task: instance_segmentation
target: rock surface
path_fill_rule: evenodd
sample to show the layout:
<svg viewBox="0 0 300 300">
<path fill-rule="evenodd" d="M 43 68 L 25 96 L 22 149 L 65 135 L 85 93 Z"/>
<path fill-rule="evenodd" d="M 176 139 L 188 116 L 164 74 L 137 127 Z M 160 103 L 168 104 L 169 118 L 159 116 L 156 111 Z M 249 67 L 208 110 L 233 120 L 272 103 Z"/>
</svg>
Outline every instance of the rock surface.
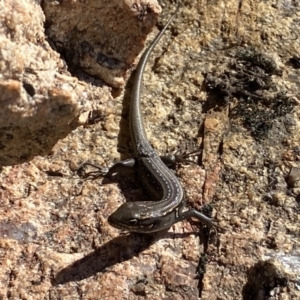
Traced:
<svg viewBox="0 0 300 300">
<path fill-rule="evenodd" d="M 123 87 L 133 64 L 137 56 L 143 48 L 145 37 L 151 30 L 155 24 L 161 9 L 156 1 L 124 0 L 125 1 L 115 0 L 91 0 L 87 1 L 62 1 L 59 5 L 55 2 L 51 1 L 44 1 L 43 6 L 47 21 L 46 24 L 46 33 L 60 53 L 63 53 L 70 69 L 76 74 L 76 69 L 80 69 L 88 74 L 101 79 L 111 86 L 118 88 Z"/>
<path fill-rule="evenodd" d="M 46 80 L 37 80 L 41 75 L 34 73 L 26 83 L 33 85 L 36 94 L 53 89 L 58 85 L 58 98 L 74 104 L 78 121 L 66 118 L 70 125 L 66 137 L 56 142 L 49 156 L 38 156 L 23 164 L 3 167 L 0 176 L 0 262 L 0 299 L 235 299 L 300 299 L 300 229 L 299 225 L 300 181 L 300 104 L 299 59 L 299 40 L 294 31 L 299 26 L 300 6 L 296 1 L 240 1 L 227 1 L 199 2 L 188 0 L 183 3 L 176 17 L 151 56 L 144 78 L 143 109 L 148 137 L 160 154 L 182 146 L 196 145 L 203 149 L 196 164 L 181 165 L 175 170 L 187 194 L 187 201 L 198 209 L 204 206 L 209 212 L 213 206 L 213 217 L 226 231 L 216 235 L 195 223 L 179 222 L 167 231 L 151 235 L 123 234 L 108 225 L 107 218 L 122 202 L 147 198 L 139 182 L 132 172 L 119 173 L 111 180 L 99 178 L 94 180 L 83 179 L 77 171 L 84 162 L 105 165 L 130 156 L 130 138 L 128 132 L 128 115 L 131 80 L 121 94 L 113 99 L 110 89 L 99 85 L 99 79 L 78 79 L 74 85 L 70 84 L 75 78 L 70 75 L 56 52 L 48 46 L 44 48 L 47 67 L 44 72 L 57 72 Z M 16 77 L 1 74 L 2 94 L 11 93 L 7 100 L 32 91 L 31 85 L 20 86 L 20 67 L 16 67 Z M 42 18 L 28 17 L 18 24 L 20 39 L 31 40 L 25 36 L 38 25 L 35 36 L 43 37 Z M 31 14 L 42 15 L 40 7 L 32 2 L 17 2 L 5 1 L 6 6 L 14 4 L 16 14 L 23 10 L 20 3 L 31 7 Z M 161 28 L 175 8 L 173 4 L 162 2 L 164 11 L 157 25 Z M 0 53 L 13 49 L 14 38 L 1 30 L 1 45 L 8 43 L 10 47 L 1 46 Z M 33 52 L 16 51 L 7 61 L 13 66 L 17 54 L 31 61 Z M 60 117 L 53 118 L 54 130 L 63 130 Z M 85 126 L 78 127 L 89 111 L 94 111 Z M 159 30 L 155 29 L 149 36 L 150 42 Z M 2 110 L 1 121 L 10 112 Z M 46 100 L 53 94 L 44 92 Z M 67 19 L 66 10 L 61 20 Z M 1 63 L 2 74 L 6 70 Z"/>
<path fill-rule="evenodd" d="M 88 113 L 92 111 L 99 116 L 105 114 L 103 104 L 112 101 L 111 88 L 103 84 L 104 80 L 111 86 L 119 88 L 123 86 L 131 71 L 137 56 L 142 49 L 146 36 L 154 25 L 161 10 L 156 1 L 149 2 L 131 1 L 63 1 L 59 2 L 43 1 L 44 12 L 38 3 L 30 0 L 8 0 L 0 3 L 0 99 L 1 103 L 0 120 L 0 166 L 11 165 L 29 161 L 36 155 L 48 155 L 58 141 L 87 120 Z M 55 47 L 56 51 L 50 47 L 49 42 Z"/>
</svg>

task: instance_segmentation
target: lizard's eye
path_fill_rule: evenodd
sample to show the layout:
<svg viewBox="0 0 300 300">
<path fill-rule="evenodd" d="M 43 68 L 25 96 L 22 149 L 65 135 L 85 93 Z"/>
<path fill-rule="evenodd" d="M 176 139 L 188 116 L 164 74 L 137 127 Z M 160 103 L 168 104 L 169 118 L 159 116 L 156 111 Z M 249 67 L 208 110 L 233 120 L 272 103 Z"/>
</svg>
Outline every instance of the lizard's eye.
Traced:
<svg viewBox="0 0 300 300">
<path fill-rule="evenodd" d="M 127 224 L 131 226 L 133 226 L 137 224 L 137 219 L 131 219 L 127 221 Z"/>
</svg>

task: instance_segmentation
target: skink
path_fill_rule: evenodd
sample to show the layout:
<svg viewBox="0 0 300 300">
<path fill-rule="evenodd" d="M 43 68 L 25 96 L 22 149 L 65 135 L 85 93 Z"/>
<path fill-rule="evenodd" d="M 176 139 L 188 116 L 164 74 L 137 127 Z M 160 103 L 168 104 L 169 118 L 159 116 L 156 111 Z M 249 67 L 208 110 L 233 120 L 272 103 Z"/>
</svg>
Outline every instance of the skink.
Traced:
<svg viewBox="0 0 300 300">
<path fill-rule="evenodd" d="M 122 166 L 134 166 L 145 189 L 156 200 L 152 201 L 147 201 L 127 202 L 121 205 L 114 213 L 109 216 L 108 221 L 111 225 L 120 229 L 132 232 L 147 233 L 156 232 L 170 227 L 175 223 L 188 218 L 195 217 L 210 227 L 219 228 L 211 219 L 193 208 L 186 206 L 185 195 L 182 187 L 179 181 L 172 171 L 167 166 L 152 147 L 146 135 L 141 108 L 141 87 L 145 66 L 151 52 L 162 36 L 173 19 L 176 13 L 169 20 L 164 27 L 141 57 L 137 67 L 135 81 L 133 86 L 130 107 L 130 115 L 129 119 L 130 125 L 130 132 L 134 154 L 134 158 L 119 162 L 106 170 L 105 175 L 111 174 L 115 172 Z"/>
</svg>

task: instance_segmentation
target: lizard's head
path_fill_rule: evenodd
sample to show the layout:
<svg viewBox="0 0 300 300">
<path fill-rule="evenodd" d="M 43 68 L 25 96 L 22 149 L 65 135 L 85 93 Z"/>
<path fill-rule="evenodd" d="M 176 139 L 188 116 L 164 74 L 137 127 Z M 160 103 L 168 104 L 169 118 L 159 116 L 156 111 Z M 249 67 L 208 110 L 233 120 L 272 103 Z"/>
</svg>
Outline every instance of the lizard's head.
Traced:
<svg viewBox="0 0 300 300">
<path fill-rule="evenodd" d="M 141 211 L 144 211 L 148 208 L 141 202 L 129 202 L 123 204 L 113 213 L 109 216 L 108 220 L 109 224 L 119 229 L 124 230 L 131 232 L 148 233 L 156 232 L 168 228 L 173 224 L 171 215 L 167 215 L 160 217 L 156 217 L 150 216 L 150 210 L 148 215 L 146 214 L 142 214 Z"/>
</svg>

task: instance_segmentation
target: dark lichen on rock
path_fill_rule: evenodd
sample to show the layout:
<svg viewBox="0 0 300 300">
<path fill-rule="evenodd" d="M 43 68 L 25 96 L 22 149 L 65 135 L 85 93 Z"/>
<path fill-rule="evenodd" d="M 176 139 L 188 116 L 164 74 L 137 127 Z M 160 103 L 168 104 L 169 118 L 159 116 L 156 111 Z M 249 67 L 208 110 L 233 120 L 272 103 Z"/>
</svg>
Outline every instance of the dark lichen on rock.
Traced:
<svg viewBox="0 0 300 300">
<path fill-rule="evenodd" d="M 230 60 L 223 73 L 217 70 L 206 75 L 206 84 L 210 95 L 218 99 L 219 105 L 231 105 L 230 113 L 231 123 L 234 124 L 241 122 L 246 129 L 250 131 L 253 137 L 258 141 L 267 137 L 267 135 L 275 119 L 285 116 L 293 111 L 295 102 L 293 101 L 292 97 L 287 95 L 287 91 L 282 90 L 273 80 L 272 76 L 282 76 L 282 70 L 278 67 L 273 59 L 251 48 L 242 49 L 237 51 L 233 60 Z"/>
</svg>

